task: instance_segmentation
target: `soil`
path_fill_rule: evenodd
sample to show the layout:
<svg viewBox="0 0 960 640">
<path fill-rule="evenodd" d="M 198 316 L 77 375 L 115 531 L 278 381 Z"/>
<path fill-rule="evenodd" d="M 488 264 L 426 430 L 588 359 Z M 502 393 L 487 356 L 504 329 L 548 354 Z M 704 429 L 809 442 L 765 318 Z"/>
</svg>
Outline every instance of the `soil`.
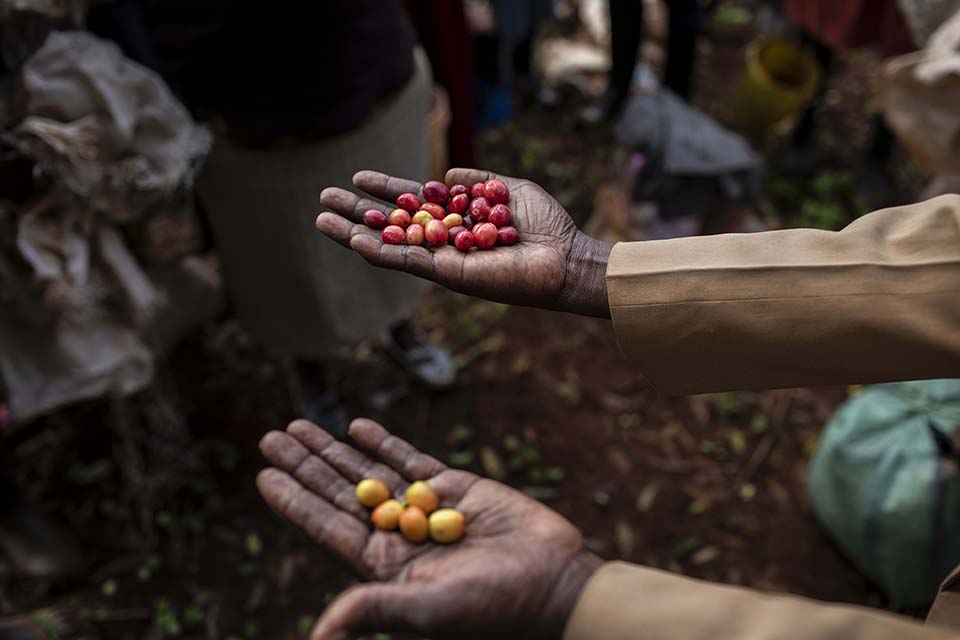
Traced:
<svg viewBox="0 0 960 640">
<path fill-rule="evenodd" d="M 805 491 L 806 468 L 822 427 L 846 393 L 845 389 L 804 389 L 663 399 L 646 387 L 642 373 L 619 353 L 609 322 L 481 302 L 436 289 L 427 298 L 416 321 L 430 339 L 451 349 L 461 367 L 455 388 L 435 394 L 410 381 L 373 343 L 360 345 L 339 362 L 337 387 L 353 414 L 377 418 L 399 435 L 452 464 L 497 476 L 538 498 L 576 523 L 595 552 L 705 579 L 844 602 L 883 607 L 883 598 L 841 555 L 816 522 Z M 104 638 L 304 638 L 314 617 L 352 578 L 306 536 L 267 511 L 252 482 L 262 463 L 255 445 L 262 434 L 293 419 L 288 361 L 253 344 L 229 313 L 187 338 L 162 365 L 158 387 L 132 401 L 87 403 L 42 420 L 12 448 L 12 465 L 27 495 L 66 525 L 82 546 L 86 573 L 67 583 L 16 579 L 6 565 L 0 574 L 0 614 L 9 615 L 51 606 L 65 607 L 87 618 Z M 528 104 L 511 123 L 480 136 L 478 154 L 484 167 L 536 180 L 562 201 L 582 224 L 591 209 L 594 186 L 610 174 L 624 154 L 605 135 L 576 127 L 572 108 L 556 114 Z M 750 34 L 727 33 L 710 41 L 700 62 L 698 103 L 711 110 L 712 88 L 736 72 L 734 62 Z M 861 103 L 841 95 L 826 117 L 830 136 L 862 122 Z M 134 431 L 118 427 L 117 408 L 127 407 Z M 128 462 L 130 451 L 143 453 L 140 478 Z M 143 491 L 162 470 L 167 475 L 155 491 Z M 851 158 L 831 158 L 832 166 L 849 171 Z M 158 443 L 174 444 L 175 453 L 155 453 Z"/>
</svg>

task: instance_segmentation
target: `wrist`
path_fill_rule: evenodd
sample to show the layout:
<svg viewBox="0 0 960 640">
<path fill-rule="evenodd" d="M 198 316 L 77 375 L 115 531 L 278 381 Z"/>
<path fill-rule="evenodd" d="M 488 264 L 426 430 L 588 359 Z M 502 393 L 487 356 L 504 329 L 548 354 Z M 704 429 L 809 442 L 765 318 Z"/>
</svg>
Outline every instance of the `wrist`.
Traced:
<svg viewBox="0 0 960 640">
<path fill-rule="evenodd" d="M 588 551 L 582 550 L 571 561 L 567 563 L 555 583 L 552 591 L 546 601 L 544 609 L 544 623 L 545 637 L 561 638 L 582 592 L 590 578 L 603 563 L 603 559 Z"/>
<path fill-rule="evenodd" d="M 614 244 L 593 238 L 578 230 L 571 246 L 566 266 L 566 278 L 560 306 L 562 310 L 582 315 L 606 318 L 610 317 L 606 283 L 606 274 L 609 257 Z"/>
</svg>

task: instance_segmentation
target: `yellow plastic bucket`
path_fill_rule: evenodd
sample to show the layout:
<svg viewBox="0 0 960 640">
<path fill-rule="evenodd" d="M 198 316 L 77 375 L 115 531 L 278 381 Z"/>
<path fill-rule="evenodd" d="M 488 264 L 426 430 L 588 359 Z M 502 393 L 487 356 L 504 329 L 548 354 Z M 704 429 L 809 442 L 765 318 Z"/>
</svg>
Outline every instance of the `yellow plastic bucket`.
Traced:
<svg viewBox="0 0 960 640">
<path fill-rule="evenodd" d="M 731 118 L 738 129 L 753 134 L 762 134 L 778 123 L 797 113 L 813 99 L 819 84 L 821 73 L 820 66 L 811 51 L 791 41 L 779 38 L 766 38 L 751 43 L 746 52 L 746 70 L 731 100 Z"/>
</svg>

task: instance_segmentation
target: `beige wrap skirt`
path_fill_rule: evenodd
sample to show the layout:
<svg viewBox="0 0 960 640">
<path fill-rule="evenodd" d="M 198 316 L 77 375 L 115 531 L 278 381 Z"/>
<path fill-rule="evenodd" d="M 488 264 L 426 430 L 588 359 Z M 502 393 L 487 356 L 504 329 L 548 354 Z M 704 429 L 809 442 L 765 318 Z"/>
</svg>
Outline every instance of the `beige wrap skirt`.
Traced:
<svg viewBox="0 0 960 640">
<path fill-rule="evenodd" d="M 384 101 L 360 128 L 329 139 L 276 149 L 245 149 L 220 136 L 196 185 L 210 221 L 227 288 L 242 324 L 259 342 L 301 358 L 325 358 L 364 339 L 378 335 L 391 323 L 410 315 L 430 284 L 407 275 L 370 266 L 361 257 L 324 236 L 315 227 L 321 189 L 331 185 L 353 190 L 351 176 L 362 168 L 424 181 L 428 165 L 427 115 L 432 85 L 429 63 L 420 49 L 415 54 L 415 74 L 404 88 Z"/>
</svg>

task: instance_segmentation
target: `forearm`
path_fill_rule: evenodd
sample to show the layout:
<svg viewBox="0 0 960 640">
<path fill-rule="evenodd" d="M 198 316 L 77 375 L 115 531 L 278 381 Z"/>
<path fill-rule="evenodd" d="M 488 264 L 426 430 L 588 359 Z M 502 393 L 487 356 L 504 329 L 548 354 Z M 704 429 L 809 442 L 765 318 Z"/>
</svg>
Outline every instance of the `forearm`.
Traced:
<svg viewBox="0 0 960 640">
<path fill-rule="evenodd" d="M 806 229 L 619 244 L 612 250 L 607 275 L 611 313 L 622 350 L 635 361 L 657 388 L 670 395 L 737 389 L 766 388 L 956 376 L 960 368 L 960 196 L 950 196 L 907 207 L 876 212 L 862 218 L 839 233 Z"/>
<path fill-rule="evenodd" d="M 564 633 L 565 640 L 585 640 L 593 638 L 612 640 L 629 640 L 640 637 L 650 640 L 681 638 L 689 640 L 753 640 L 814 638 L 821 640 L 942 640 L 958 637 L 953 633 L 934 627 L 925 627 L 914 621 L 863 608 L 827 604 L 796 597 L 770 595 L 739 588 L 708 583 L 620 562 L 607 564 L 595 573 L 581 595 Z"/>
</svg>

